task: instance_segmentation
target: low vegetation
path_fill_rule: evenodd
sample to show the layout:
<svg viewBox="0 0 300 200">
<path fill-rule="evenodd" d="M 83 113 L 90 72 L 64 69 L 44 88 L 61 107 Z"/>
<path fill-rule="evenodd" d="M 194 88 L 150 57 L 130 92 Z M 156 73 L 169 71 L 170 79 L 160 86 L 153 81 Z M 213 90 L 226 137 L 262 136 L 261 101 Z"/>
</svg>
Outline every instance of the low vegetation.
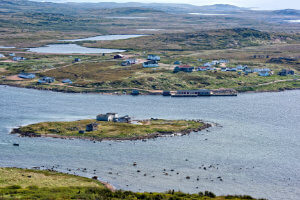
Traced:
<svg viewBox="0 0 300 200">
<path fill-rule="evenodd" d="M 125 123 L 107 122 L 92 120 L 84 120 L 68 122 L 44 122 L 30 125 L 22 127 L 13 131 L 13 133 L 17 133 L 23 136 L 29 136 L 34 137 L 47 136 L 54 137 L 52 136 L 74 137 L 98 140 L 107 139 L 120 139 L 118 140 L 127 139 L 140 139 L 156 137 L 164 135 L 169 135 L 174 133 L 178 133 L 187 134 L 193 131 L 197 131 L 201 130 L 210 126 L 210 125 L 200 121 L 186 120 L 172 120 L 153 119 L 149 120 L 145 120 L 137 121 L 133 124 Z M 86 125 L 97 122 L 98 124 L 98 130 L 83 133 L 79 133 L 80 130 L 86 131 Z"/>
<path fill-rule="evenodd" d="M 138 193 L 127 191 L 123 191 L 119 190 L 114 192 L 107 189 L 99 182 L 96 180 L 55 172 L 23 169 L 11 168 L 0 168 L 0 199 L 6 200 L 15 199 L 88 199 L 92 200 L 96 199 L 105 200 L 117 200 L 126 199 L 131 200 L 135 199 L 164 200 L 220 200 L 230 199 L 233 200 L 246 200 L 255 199 L 250 196 L 245 195 L 243 196 L 234 196 L 230 195 L 226 196 L 217 196 L 213 193 L 207 191 L 196 194 L 190 194 L 179 192 L 169 191 L 165 193 Z"/>
</svg>

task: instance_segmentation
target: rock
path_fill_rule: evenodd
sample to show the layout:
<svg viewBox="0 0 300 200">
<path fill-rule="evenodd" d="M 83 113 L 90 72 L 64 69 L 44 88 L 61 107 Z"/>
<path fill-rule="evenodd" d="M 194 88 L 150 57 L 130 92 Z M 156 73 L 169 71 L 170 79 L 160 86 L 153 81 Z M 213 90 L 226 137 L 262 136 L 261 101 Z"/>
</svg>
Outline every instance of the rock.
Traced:
<svg viewBox="0 0 300 200">
<path fill-rule="evenodd" d="M 190 176 L 187 176 L 186 179 L 190 179 Z"/>
<path fill-rule="evenodd" d="M 92 179 L 97 180 L 99 178 L 97 176 L 93 176 Z"/>
</svg>

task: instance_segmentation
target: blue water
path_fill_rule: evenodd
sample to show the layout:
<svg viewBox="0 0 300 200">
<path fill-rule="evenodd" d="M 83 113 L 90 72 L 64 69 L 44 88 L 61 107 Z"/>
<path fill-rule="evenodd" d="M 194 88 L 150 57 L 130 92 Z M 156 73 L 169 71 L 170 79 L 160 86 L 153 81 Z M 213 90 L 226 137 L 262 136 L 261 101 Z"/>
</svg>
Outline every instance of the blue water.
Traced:
<svg viewBox="0 0 300 200">
<path fill-rule="evenodd" d="M 96 175 L 119 189 L 138 191 L 165 191 L 171 189 L 180 190 L 186 192 L 212 191 L 218 195 L 227 194 L 248 194 L 258 198 L 281 199 L 300 199 L 300 144 L 300 119 L 300 90 L 275 93 L 264 93 L 242 94 L 236 97 L 175 98 L 156 96 L 116 96 L 92 94 L 68 94 L 0 86 L 0 166 L 34 167 L 39 166 L 50 167 L 54 165 L 59 165 L 56 169 L 63 172 L 73 173 L 89 177 Z M 44 121 L 72 120 L 88 118 L 94 118 L 98 113 L 117 112 L 121 115 L 129 114 L 137 119 L 153 118 L 178 119 L 203 119 L 207 121 L 215 122 L 221 125 L 201 132 L 183 136 L 160 138 L 146 142 L 136 141 L 114 142 L 110 141 L 94 143 L 90 141 L 47 138 L 23 138 L 8 134 L 11 128 L 22 125 Z M 87 168 L 87 172 L 78 171 L 77 168 Z M 14 142 L 20 143 L 19 147 L 12 146 Z M 137 167 L 132 166 L 132 162 L 137 162 Z M 185 179 L 188 175 L 192 179 Z"/>
<path fill-rule="evenodd" d="M 146 36 L 144 35 L 102 35 L 100 36 L 91 37 L 85 38 L 77 39 L 63 40 L 60 41 L 64 41 L 77 42 L 80 41 L 99 41 L 116 40 L 127 39 L 139 37 Z"/>
<path fill-rule="evenodd" d="M 74 53 L 91 54 L 108 53 L 125 52 L 125 50 L 113 49 L 92 48 L 91 48 L 80 46 L 76 44 L 50 44 L 42 47 L 29 48 L 29 50 L 27 51 L 39 53 L 44 53 L 63 54 L 72 54 Z"/>
</svg>

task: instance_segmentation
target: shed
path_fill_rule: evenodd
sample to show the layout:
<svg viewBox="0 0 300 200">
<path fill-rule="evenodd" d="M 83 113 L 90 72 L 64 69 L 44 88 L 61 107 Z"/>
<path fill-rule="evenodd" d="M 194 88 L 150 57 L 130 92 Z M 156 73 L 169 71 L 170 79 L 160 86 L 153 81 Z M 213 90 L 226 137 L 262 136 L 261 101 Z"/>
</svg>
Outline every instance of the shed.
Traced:
<svg viewBox="0 0 300 200">
<path fill-rule="evenodd" d="M 93 131 L 98 130 L 98 123 L 92 123 L 87 125 L 86 126 L 86 131 L 89 132 Z"/>
</svg>

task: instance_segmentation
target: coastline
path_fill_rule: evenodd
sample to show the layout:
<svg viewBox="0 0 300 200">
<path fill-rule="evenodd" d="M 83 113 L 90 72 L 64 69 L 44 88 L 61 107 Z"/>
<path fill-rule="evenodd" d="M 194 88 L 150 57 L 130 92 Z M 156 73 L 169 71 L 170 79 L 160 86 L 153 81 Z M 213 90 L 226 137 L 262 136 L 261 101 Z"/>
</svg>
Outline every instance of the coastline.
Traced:
<svg viewBox="0 0 300 200">
<path fill-rule="evenodd" d="M 1 85 L 3 86 L 20 88 L 31 89 L 45 91 L 49 91 L 61 93 L 65 93 L 84 94 L 92 94 L 111 95 L 119 95 L 117 96 L 124 95 L 132 95 L 129 93 L 127 93 L 125 94 L 119 92 L 123 89 L 98 89 L 98 93 L 97 91 L 87 91 L 91 88 L 82 88 L 86 91 L 81 91 L 67 90 L 55 88 L 38 88 L 33 86 L 14 84 L 6 84 L 0 83 L 0 87 Z M 292 90 L 300 90 L 300 87 L 296 88 L 288 88 L 273 90 L 269 90 L 255 91 L 251 90 L 245 91 L 238 91 L 238 94 L 256 93 L 275 92 L 282 92 Z M 157 92 L 152 92 L 147 90 L 135 88 L 133 88 L 129 89 L 129 88 L 125 90 L 131 91 L 130 90 L 136 90 L 146 92 L 144 93 L 140 93 L 139 95 L 147 96 L 148 95 L 163 95 Z M 106 91 L 112 91 L 110 92 L 104 92 Z M 101 92 L 99 91 L 103 90 L 103 92 Z M 214 97 L 216 96 L 212 96 L 210 97 Z"/>
<path fill-rule="evenodd" d="M 203 126 L 196 128 L 192 129 L 188 129 L 178 132 L 174 132 L 174 131 L 159 133 L 160 132 L 151 133 L 146 135 L 129 137 L 124 137 L 120 138 L 114 137 L 99 138 L 84 136 L 68 136 L 52 134 L 41 135 L 39 134 L 28 132 L 23 132 L 22 133 L 21 128 L 26 126 L 21 126 L 17 128 L 13 128 L 10 132 L 10 134 L 16 134 L 20 136 L 21 137 L 33 137 L 31 138 L 37 137 L 41 137 L 48 138 L 46 137 L 61 139 L 74 139 L 87 140 L 96 142 L 109 141 L 135 141 L 140 140 L 144 141 L 146 140 L 153 139 L 161 137 L 176 136 L 181 136 L 188 135 L 193 132 L 199 132 L 203 130 L 207 129 L 216 125 L 216 124 L 212 123 L 204 122 L 201 120 L 196 120 L 199 122 L 203 123 Z"/>
</svg>

